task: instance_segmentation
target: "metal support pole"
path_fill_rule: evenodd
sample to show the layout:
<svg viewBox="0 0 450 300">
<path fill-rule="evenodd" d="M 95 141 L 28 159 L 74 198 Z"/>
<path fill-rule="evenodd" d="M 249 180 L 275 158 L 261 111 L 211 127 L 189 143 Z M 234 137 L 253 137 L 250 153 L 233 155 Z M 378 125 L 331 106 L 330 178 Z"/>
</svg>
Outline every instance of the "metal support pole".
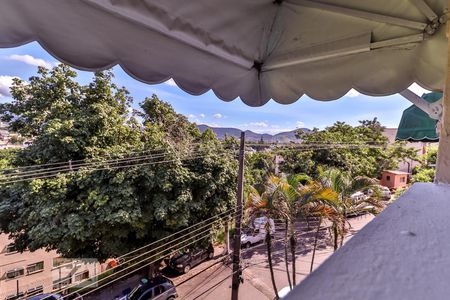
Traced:
<svg viewBox="0 0 450 300">
<path fill-rule="evenodd" d="M 447 54 L 448 52 L 447 65 L 445 75 L 446 77 L 445 82 L 443 102 L 443 114 L 440 123 L 441 128 L 440 132 L 438 153 L 438 157 L 437 161 L 435 183 L 443 183 L 450 184 L 450 38 L 450 22 L 447 22 Z M 450 5 L 450 0 L 448 0 L 448 5 Z"/>
<path fill-rule="evenodd" d="M 244 175 L 244 166 L 245 144 L 245 133 L 241 132 L 240 142 L 239 161 L 238 179 L 237 202 L 237 208 L 235 220 L 235 231 L 233 253 L 232 295 L 231 300 L 237 300 L 238 298 L 239 286 L 241 278 L 240 254 L 241 244 L 241 230 L 242 208 L 243 193 Z"/>
</svg>

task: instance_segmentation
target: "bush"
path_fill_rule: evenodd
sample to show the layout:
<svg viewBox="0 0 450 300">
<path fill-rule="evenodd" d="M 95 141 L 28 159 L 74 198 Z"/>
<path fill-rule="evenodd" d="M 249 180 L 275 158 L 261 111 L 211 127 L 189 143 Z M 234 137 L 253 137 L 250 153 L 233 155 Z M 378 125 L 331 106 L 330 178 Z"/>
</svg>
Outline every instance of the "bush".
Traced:
<svg viewBox="0 0 450 300">
<path fill-rule="evenodd" d="M 416 173 L 412 176 L 411 181 L 411 183 L 420 182 L 434 182 L 435 170 L 434 168 L 421 167 L 423 168 L 418 168 Z"/>
</svg>

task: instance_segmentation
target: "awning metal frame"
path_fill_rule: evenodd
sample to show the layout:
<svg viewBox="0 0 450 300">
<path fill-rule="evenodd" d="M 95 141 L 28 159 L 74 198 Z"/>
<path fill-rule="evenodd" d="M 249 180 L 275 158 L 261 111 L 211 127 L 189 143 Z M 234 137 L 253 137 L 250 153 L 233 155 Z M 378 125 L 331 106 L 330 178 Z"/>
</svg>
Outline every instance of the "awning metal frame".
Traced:
<svg viewBox="0 0 450 300">
<path fill-rule="evenodd" d="M 420 109 L 429 115 L 429 117 L 436 120 L 440 120 L 442 116 L 443 112 L 443 103 L 442 98 L 436 102 L 430 103 L 425 100 L 417 95 L 413 92 L 408 89 L 405 90 L 399 93 L 401 95 Z"/>
</svg>

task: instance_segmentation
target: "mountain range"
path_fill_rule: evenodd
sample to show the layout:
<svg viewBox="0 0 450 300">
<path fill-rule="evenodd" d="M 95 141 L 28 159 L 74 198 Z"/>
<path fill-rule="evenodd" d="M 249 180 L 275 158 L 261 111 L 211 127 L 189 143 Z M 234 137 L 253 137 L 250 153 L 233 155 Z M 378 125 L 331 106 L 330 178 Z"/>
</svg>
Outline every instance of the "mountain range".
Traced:
<svg viewBox="0 0 450 300">
<path fill-rule="evenodd" d="M 252 141 L 256 142 L 262 140 L 267 143 L 275 143 L 277 142 L 282 143 L 297 142 L 300 140 L 295 137 L 295 133 L 300 129 L 296 129 L 291 131 L 283 132 L 273 135 L 265 133 L 256 133 L 252 131 L 248 130 L 245 131 L 247 141 Z M 216 127 L 212 127 L 207 125 L 201 124 L 202 125 L 197 125 L 201 132 L 203 132 L 209 128 L 214 132 L 219 139 L 224 139 L 225 135 L 240 138 L 240 134 L 242 130 L 235 128 Z M 302 131 L 307 132 L 311 130 L 305 128 L 301 128 Z"/>
</svg>

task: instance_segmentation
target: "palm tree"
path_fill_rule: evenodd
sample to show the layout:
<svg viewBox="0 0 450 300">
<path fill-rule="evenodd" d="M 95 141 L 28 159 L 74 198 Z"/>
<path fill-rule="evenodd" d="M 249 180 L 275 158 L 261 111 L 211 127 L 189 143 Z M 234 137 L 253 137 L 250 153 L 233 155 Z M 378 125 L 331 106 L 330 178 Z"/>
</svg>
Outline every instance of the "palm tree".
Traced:
<svg viewBox="0 0 450 300">
<path fill-rule="evenodd" d="M 301 212 L 304 216 L 311 216 L 318 217 L 319 219 L 314 239 L 313 250 L 310 271 L 311 272 L 313 267 L 318 238 L 321 225 L 324 218 L 335 221 L 337 221 L 339 216 L 334 208 L 338 200 L 338 194 L 328 187 L 322 185 L 321 182 L 311 181 L 304 185 L 300 186 L 298 191 L 299 197 L 298 205 Z"/>
<path fill-rule="evenodd" d="M 278 212 L 274 203 L 275 198 L 276 200 L 276 194 L 271 194 L 266 191 L 260 194 L 257 189 L 253 187 L 250 187 L 246 207 L 250 214 L 254 216 L 254 215 L 261 214 L 267 217 L 267 223 L 265 224 L 266 234 L 266 244 L 268 257 L 269 269 L 271 277 L 272 284 L 274 291 L 275 295 L 275 299 L 279 299 L 279 297 L 274 274 L 272 260 L 272 247 L 271 230 L 269 222 L 269 218 L 278 218 Z"/>
<path fill-rule="evenodd" d="M 285 177 L 281 177 L 271 176 L 267 184 L 267 192 L 274 198 L 273 202 L 279 216 L 284 220 L 286 228 L 285 235 L 285 255 L 286 271 L 290 287 L 292 288 L 289 274 L 287 242 L 289 229 L 289 241 L 292 259 L 292 280 L 294 287 L 296 284 L 296 231 L 295 222 L 298 216 L 309 217 L 309 212 L 308 207 L 312 207 L 318 201 L 333 201 L 338 197 L 330 188 L 324 187 L 319 183 L 312 181 L 310 177 L 306 175 L 301 174 L 299 175 L 292 175 Z"/>
<path fill-rule="evenodd" d="M 378 186 L 376 180 L 363 176 L 352 177 L 350 173 L 341 171 L 337 169 L 330 169 L 320 173 L 320 180 L 323 185 L 330 188 L 339 195 L 337 202 L 329 203 L 335 212 L 340 217 L 335 217 L 331 220 L 332 224 L 331 228 L 333 232 L 333 240 L 334 252 L 340 246 L 342 246 L 347 229 L 346 224 L 349 223 L 345 220 L 349 214 L 359 214 L 365 211 L 376 213 L 376 212 L 373 208 L 381 208 L 382 206 L 380 202 L 380 191 Z M 360 197 L 352 197 L 355 193 L 371 189 L 374 192 L 369 196 L 364 195 Z M 340 245 L 338 240 L 340 236 Z"/>
<path fill-rule="evenodd" d="M 286 271 L 288 275 L 288 280 L 290 284 L 288 262 L 287 247 L 288 229 L 289 231 L 289 242 L 292 260 L 292 278 L 293 286 L 296 286 L 296 254 L 297 234 L 295 224 L 295 222 L 301 211 L 300 208 L 305 201 L 303 195 L 299 192 L 303 188 L 303 184 L 311 182 L 310 176 L 300 174 L 298 175 L 291 175 L 283 178 L 280 182 L 280 194 L 279 192 L 280 199 L 277 203 L 280 214 L 284 219 L 286 227 L 285 236 L 285 253 Z"/>
</svg>

